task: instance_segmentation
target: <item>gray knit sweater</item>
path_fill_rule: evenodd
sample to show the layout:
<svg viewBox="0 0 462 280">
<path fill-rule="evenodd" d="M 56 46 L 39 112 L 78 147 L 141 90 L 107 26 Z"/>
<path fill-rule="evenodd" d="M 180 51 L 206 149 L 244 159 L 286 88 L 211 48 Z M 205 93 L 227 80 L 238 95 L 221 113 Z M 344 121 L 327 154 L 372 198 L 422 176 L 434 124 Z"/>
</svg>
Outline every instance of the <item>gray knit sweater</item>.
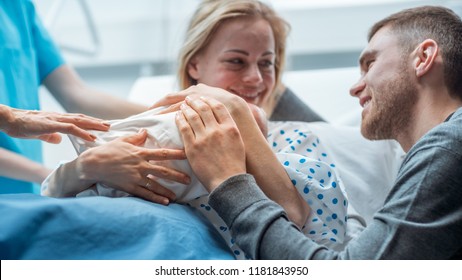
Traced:
<svg viewBox="0 0 462 280">
<path fill-rule="evenodd" d="M 210 204 L 233 230 L 236 241 L 249 256 L 256 259 L 441 259 L 462 258 L 462 107 L 450 119 L 431 130 L 414 145 L 408 153 L 401 167 L 396 181 L 387 198 L 383 207 L 375 215 L 373 220 L 361 234 L 350 242 L 342 252 L 332 251 L 315 243 L 301 233 L 288 219 L 282 208 L 267 198 L 260 189 L 251 175 L 239 175 L 231 178 L 221 184 L 210 196 Z"/>
</svg>

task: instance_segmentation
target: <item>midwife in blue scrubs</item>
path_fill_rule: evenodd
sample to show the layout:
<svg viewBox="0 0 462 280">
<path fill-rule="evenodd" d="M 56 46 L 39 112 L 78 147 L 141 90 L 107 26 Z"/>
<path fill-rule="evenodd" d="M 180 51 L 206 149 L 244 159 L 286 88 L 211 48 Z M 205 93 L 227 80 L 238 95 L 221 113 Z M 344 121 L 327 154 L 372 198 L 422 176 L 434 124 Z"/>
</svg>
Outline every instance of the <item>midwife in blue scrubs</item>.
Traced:
<svg viewBox="0 0 462 280">
<path fill-rule="evenodd" d="M 87 87 L 70 66 L 66 64 L 57 47 L 43 26 L 31 0 L 0 0 L 0 103 L 14 108 L 29 110 L 40 110 L 38 93 L 39 87 L 42 83 L 63 107 L 66 111 L 82 113 L 104 119 L 110 119 L 123 118 L 144 111 L 147 107 L 131 103 Z M 42 165 L 42 148 L 39 140 L 28 140 L 12 138 L 0 131 L 0 169 L 4 163 L 8 163 L 10 167 L 15 166 L 16 172 L 8 174 L 12 178 L 0 177 L 0 193 L 33 192 L 34 183 L 40 183 L 47 175 L 49 170 Z"/>
</svg>

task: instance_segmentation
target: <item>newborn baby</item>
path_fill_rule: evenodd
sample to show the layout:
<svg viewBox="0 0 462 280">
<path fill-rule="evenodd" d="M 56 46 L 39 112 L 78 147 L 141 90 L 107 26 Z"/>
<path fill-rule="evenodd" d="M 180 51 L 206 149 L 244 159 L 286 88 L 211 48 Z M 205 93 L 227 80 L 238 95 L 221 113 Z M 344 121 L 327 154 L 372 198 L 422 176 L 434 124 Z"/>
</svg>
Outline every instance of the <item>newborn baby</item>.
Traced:
<svg viewBox="0 0 462 280">
<path fill-rule="evenodd" d="M 175 112 L 164 114 L 156 114 L 162 109 L 153 109 L 125 119 L 108 121 L 111 125 L 109 132 L 101 133 L 97 131 L 91 131 L 98 138 L 93 142 L 89 142 L 73 136 L 69 137 L 77 152 L 79 154 L 92 147 L 98 146 L 121 137 L 137 133 L 141 128 L 145 128 L 148 132 L 148 136 L 144 146 L 150 148 L 158 148 L 185 149 L 175 123 Z M 185 204 L 196 198 L 203 196 L 207 196 L 208 192 L 202 185 L 194 174 L 187 160 L 178 160 L 174 161 L 166 161 L 164 164 L 169 167 L 190 175 L 191 179 L 190 185 L 185 185 L 168 180 L 160 179 L 155 179 L 162 185 L 168 188 L 174 192 L 176 196 L 176 202 Z M 108 187 L 102 184 L 97 184 L 96 186 L 88 189 L 78 194 L 77 196 L 91 196 L 96 195 L 112 197 L 120 197 L 129 196 L 128 193 Z M 252 112 L 263 134 L 267 135 L 267 130 L 266 117 L 264 111 L 255 106 L 251 106 Z"/>
</svg>

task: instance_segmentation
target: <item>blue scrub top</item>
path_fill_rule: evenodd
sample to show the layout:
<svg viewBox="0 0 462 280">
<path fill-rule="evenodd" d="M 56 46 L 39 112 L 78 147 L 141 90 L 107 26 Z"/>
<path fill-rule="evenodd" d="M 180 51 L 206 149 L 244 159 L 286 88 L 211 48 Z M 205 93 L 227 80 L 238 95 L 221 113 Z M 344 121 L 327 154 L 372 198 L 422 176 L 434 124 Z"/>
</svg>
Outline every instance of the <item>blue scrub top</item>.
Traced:
<svg viewBox="0 0 462 280">
<path fill-rule="evenodd" d="M 43 26 L 35 10 L 33 3 L 29 0 L 0 0 L 0 103 L 11 107 L 32 110 L 40 109 L 38 92 L 40 84 L 47 75 L 64 63 L 63 59 L 48 33 Z M 0 147 L 18 153 L 38 162 L 42 162 L 42 148 L 40 140 L 30 140 L 11 138 L 0 131 Z M 17 193 L 34 192 L 34 184 L 0 177 L 0 193 Z"/>
</svg>

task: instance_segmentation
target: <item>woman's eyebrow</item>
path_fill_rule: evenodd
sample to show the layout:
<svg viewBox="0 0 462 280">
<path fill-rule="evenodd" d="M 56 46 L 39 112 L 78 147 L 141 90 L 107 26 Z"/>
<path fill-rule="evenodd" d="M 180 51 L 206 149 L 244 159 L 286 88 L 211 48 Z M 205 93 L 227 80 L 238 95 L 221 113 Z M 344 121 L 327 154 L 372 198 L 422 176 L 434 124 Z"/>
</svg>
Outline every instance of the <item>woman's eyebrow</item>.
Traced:
<svg viewBox="0 0 462 280">
<path fill-rule="evenodd" d="M 231 50 L 226 50 L 225 53 L 230 53 L 230 52 L 243 54 L 244 55 L 248 56 L 250 55 L 249 52 L 239 49 L 229 49 Z M 262 56 L 274 55 L 274 52 L 272 51 L 267 51 L 263 53 Z"/>
<path fill-rule="evenodd" d="M 264 52 L 262 56 L 274 55 L 276 54 L 272 51 L 266 51 L 265 54 Z"/>
<path fill-rule="evenodd" d="M 231 50 L 226 50 L 225 53 L 233 52 L 238 53 L 245 55 L 247 55 L 248 57 L 249 53 L 243 50 L 237 49 L 229 49 Z"/>
</svg>

